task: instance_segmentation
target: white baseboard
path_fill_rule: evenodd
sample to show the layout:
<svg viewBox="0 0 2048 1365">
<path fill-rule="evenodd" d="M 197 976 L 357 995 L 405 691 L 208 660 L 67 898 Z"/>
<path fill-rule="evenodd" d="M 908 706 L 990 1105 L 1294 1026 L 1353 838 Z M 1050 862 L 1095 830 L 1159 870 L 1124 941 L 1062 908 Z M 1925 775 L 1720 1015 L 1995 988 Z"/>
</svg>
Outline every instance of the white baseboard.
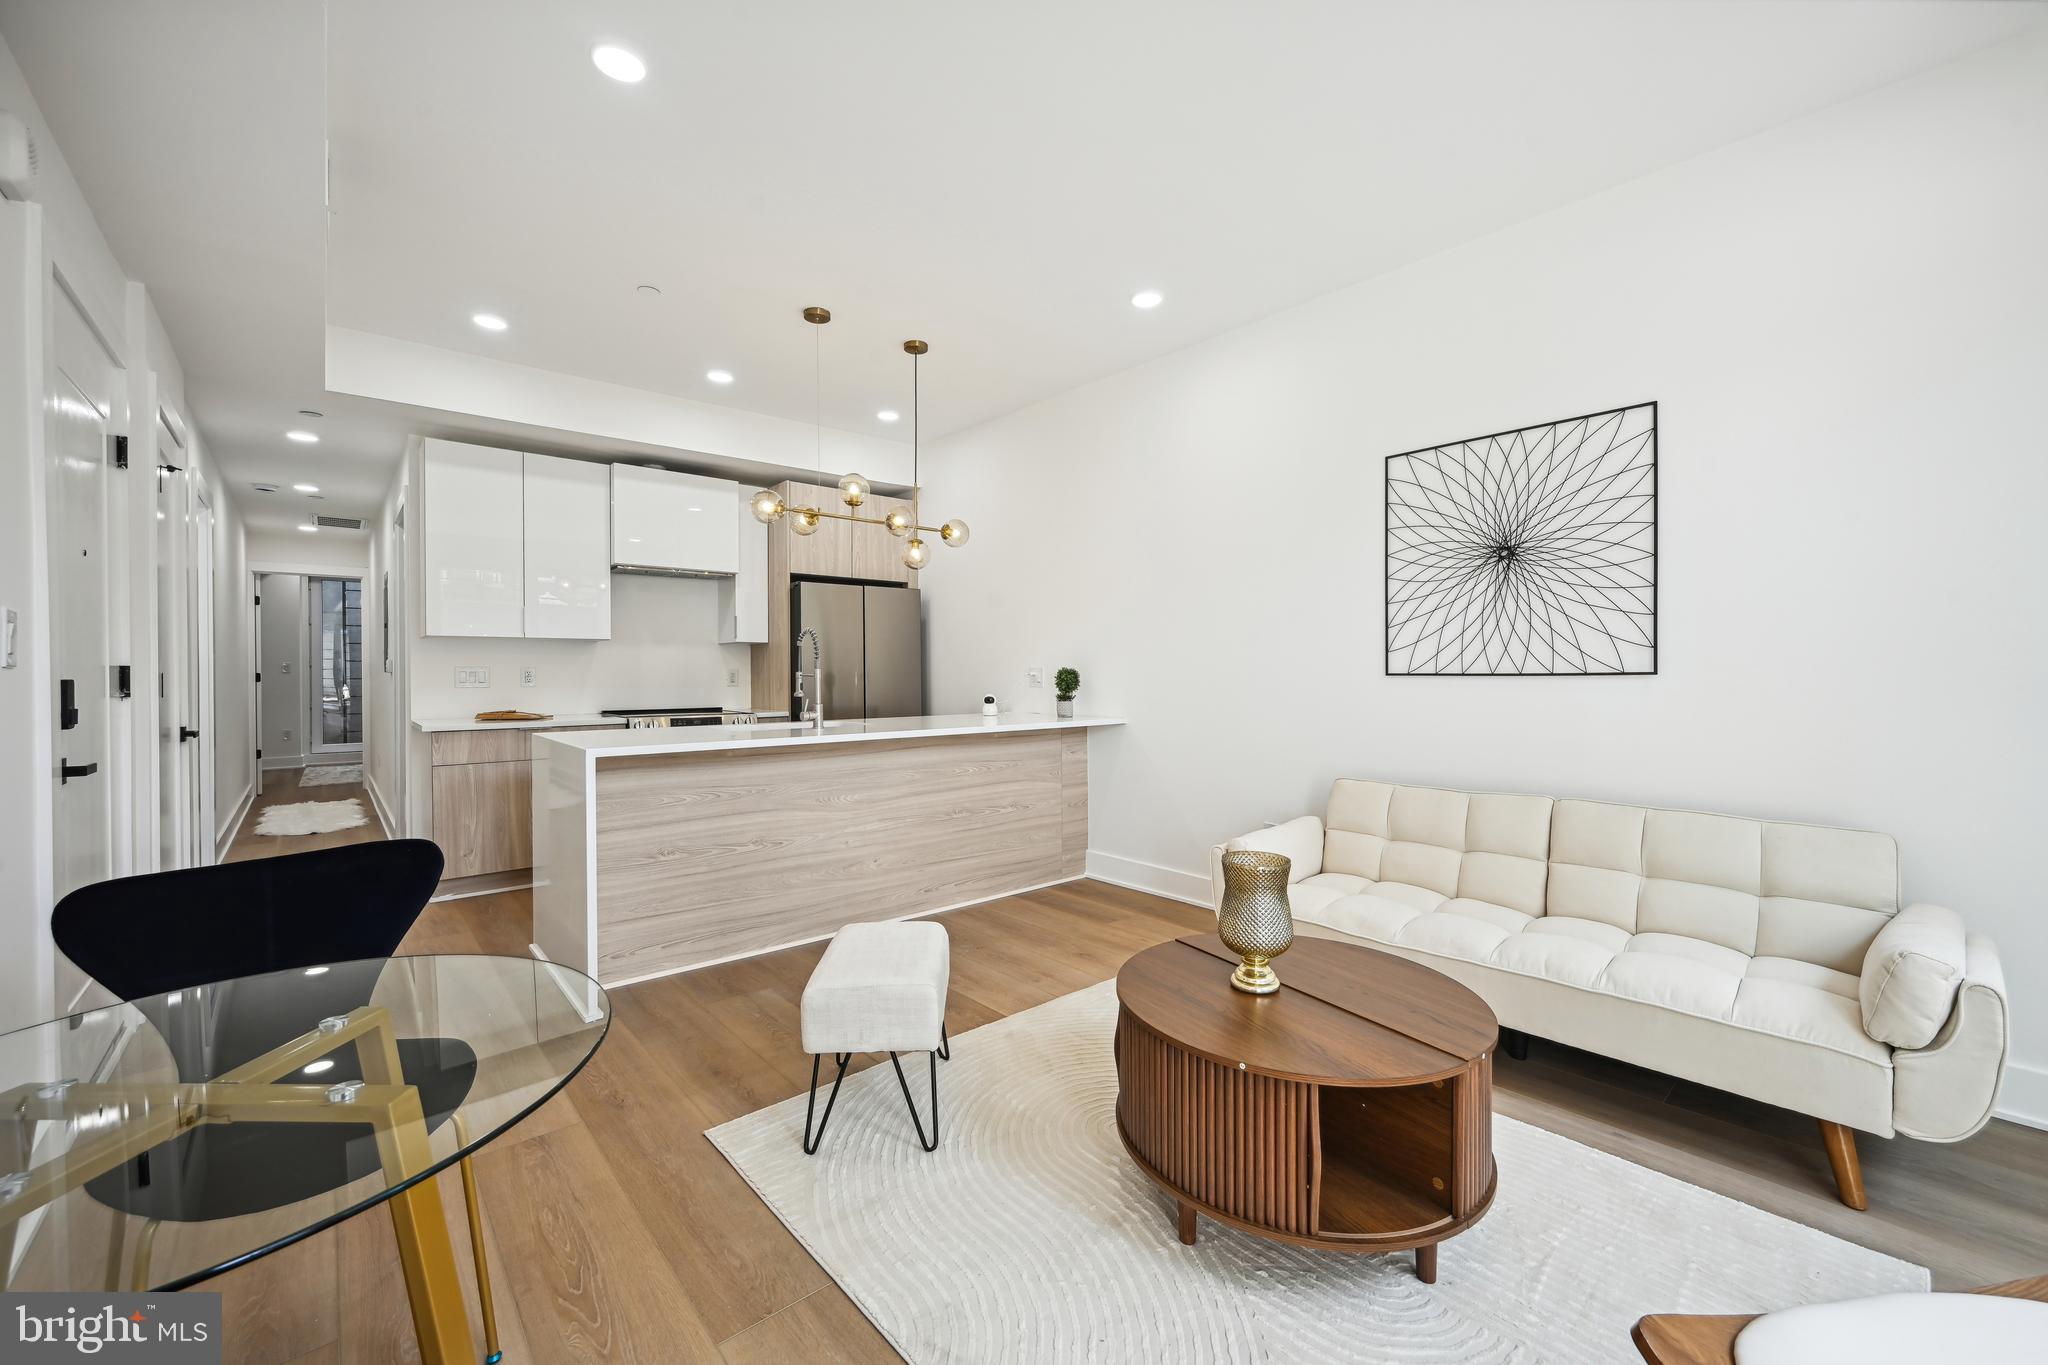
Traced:
<svg viewBox="0 0 2048 1365">
<path fill-rule="evenodd" d="M 256 786 L 253 782 L 244 789 L 236 804 L 233 815 L 216 834 L 215 858 L 217 862 L 224 857 L 248 814 L 256 795 Z"/>
<path fill-rule="evenodd" d="M 375 816 L 382 827 L 387 838 L 394 839 L 403 837 L 390 813 L 388 803 L 380 789 L 366 767 L 364 777 L 364 786 L 369 797 Z"/>
<path fill-rule="evenodd" d="M 2048 1068 L 2008 1063 L 1995 1113 L 1996 1117 L 2039 1129 L 2048 1130 Z"/>
<path fill-rule="evenodd" d="M 267 757 L 261 760 L 261 767 L 266 772 L 294 769 L 300 769 L 307 766 L 308 760 L 304 755 L 289 755 L 280 757 Z"/>
<path fill-rule="evenodd" d="M 1087 875 L 1092 878 L 1129 889 L 1143 891 L 1208 909 L 1212 908 L 1212 887 L 1208 877 L 1126 858 L 1091 849 L 1087 854 Z"/>
</svg>

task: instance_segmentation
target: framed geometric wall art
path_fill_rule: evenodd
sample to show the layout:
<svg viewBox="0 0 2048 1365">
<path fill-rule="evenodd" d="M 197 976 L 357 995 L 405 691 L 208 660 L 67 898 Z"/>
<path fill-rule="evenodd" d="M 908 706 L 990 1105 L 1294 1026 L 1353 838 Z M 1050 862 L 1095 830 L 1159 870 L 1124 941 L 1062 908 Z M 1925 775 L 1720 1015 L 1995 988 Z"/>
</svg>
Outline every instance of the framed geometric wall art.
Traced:
<svg viewBox="0 0 2048 1365">
<path fill-rule="evenodd" d="M 1386 460 L 1386 671 L 1389 676 L 1645 675 L 1657 672 L 1657 404 L 1651 402 L 1398 454 Z"/>
</svg>

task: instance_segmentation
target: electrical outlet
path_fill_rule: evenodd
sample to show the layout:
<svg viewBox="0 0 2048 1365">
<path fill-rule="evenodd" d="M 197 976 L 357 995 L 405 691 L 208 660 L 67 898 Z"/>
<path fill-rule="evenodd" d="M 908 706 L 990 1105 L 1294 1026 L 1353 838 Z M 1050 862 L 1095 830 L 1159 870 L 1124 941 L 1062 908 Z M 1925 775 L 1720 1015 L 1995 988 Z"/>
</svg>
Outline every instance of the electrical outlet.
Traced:
<svg viewBox="0 0 2048 1365">
<path fill-rule="evenodd" d="M 537 670 L 532 666 L 524 666 L 521 671 L 521 687 L 530 688 L 537 686 Z"/>
<path fill-rule="evenodd" d="M 288 728 L 282 730 L 281 734 L 283 741 L 290 742 L 293 740 L 293 732 Z"/>
<path fill-rule="evenodd" d="M 291 672 L 291 662 L 287 660 L 280 662 L 278 671 L 282 675 L 289 675 Z"/>
<path fill-rule="evenodd" d="M 457 666 L 454 670 L 455 686 L 459 688 L 481 688 L 489 686 L 489 668 L 482 666 Z"/>
<path fill-rule="evenodd" d="M 726 672 L 726 685 L 729 687 L 736 687 L 738 683 L 737 669 L 728 669 Z"/>
<path fill-rule="evenodd" d="M 1044 668 L 1040 666 L 1033 666 L 1026 669 L 1027 685 L 1032 688 L 1042 688 L 1044 684 Z"/>
</svg>

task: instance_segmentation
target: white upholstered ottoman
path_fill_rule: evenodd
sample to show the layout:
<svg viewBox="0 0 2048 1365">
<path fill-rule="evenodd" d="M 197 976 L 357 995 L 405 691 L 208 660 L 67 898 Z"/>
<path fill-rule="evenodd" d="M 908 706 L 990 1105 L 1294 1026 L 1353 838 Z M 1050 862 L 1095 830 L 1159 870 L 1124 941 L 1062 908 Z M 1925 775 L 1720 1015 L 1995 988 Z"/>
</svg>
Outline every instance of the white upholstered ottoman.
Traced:
<svg viewBox="0 0 2048 1365">
<path fill-rule="evenodd" d="M 836 934 L 806 985 L 801 1001 L 802 1048 L 814 1056 L 803 1147 L 807 1155 L 816 1152 L 852 1054 L 864 1052 L 889 1052 L 923 1151 L 934 1151 L 938 1143 L 937 1060 L 950 1058 L 944 1015 L 949 978 L 949 940 L 944 926 L 928 921 L 849 924 Z M 932 1129 L 928 1140 L 900 1063 L 900 1052 L 926 1051 L 929 1055 Z M 838 1068 L 825 1110 L 813 1133 L 812 1122 L 822 1056 L 833 1053 Z"/>
</svg>

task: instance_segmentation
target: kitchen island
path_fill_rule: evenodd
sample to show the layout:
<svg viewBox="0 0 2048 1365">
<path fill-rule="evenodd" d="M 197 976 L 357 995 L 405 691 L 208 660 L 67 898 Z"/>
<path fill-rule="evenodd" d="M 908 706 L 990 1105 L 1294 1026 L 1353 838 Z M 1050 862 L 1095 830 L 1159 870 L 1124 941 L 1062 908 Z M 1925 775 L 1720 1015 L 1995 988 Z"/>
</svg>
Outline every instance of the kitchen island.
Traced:
<svg viewBox="0 0 2048 1365">
<path fill-rule="evenodd" d="M 958 715 L 828 723 L 824 730 L 790 724 L 535 734 L 532 745 L 535 952 L 615 986 L 829 936 L 849 922 L 903 918 L 962 906 L 1082 876 L 1087 845 L 1087 762 L 1090 729 L 1121 724 L 1120 719 Z"/>
</svg>

